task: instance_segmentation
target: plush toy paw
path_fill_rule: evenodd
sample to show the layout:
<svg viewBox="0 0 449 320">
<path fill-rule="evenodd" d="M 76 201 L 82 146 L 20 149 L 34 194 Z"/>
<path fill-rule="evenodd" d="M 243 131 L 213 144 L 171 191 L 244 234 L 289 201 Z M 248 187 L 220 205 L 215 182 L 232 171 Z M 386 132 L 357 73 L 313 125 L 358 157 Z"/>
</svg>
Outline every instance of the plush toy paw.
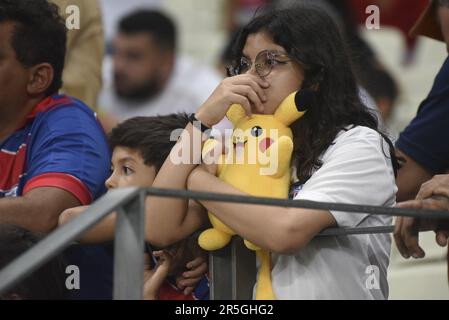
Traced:
<svg viewBox="0 0 449 320">
<path fill-rule="evenodd" d="M 247 248 L 254 251 L 260 250 L 261 248 L 255 245 L 247 240 L 244 240 L 244 243 Z"/>
<path fill-rule="evenodd" d="M 201 248 L 207 251 L 212 251 L 220 249 L 227 245 L 230 241 L 232 236 L 230 234 L 226 233 L 214 228 L 210 228 L 201 233 L 199 237 L 198 242 Z"/>
</svg>

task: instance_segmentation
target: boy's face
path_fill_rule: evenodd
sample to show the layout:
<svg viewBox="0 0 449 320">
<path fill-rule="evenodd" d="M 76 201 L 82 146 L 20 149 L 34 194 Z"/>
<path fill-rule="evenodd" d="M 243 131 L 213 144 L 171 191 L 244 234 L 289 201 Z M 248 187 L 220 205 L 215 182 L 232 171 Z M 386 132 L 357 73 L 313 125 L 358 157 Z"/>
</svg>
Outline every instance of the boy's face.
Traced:
<svg viewBox="0 0 449 320">
<path fill-rule="evenodd" d="M 112 173 L 105 183 L 108 189 L 128 187 L 151 187 L 156 175 L 156 171 L 154 166 L 145 165 L 139 151 L 125 147 L 118 146 L 114 148 L 112 156 Z"/>
</svg>

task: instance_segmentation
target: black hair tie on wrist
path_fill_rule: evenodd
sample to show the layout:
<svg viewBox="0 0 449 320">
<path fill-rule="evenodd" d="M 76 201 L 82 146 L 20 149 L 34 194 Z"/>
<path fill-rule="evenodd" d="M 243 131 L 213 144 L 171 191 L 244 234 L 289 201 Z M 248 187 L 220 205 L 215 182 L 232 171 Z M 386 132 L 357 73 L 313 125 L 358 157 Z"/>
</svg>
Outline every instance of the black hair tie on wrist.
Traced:
<svg viewBox="0 0 449 320">
<path fill-rule="evenodd" d="M 199 129 L 202 133 L 207 132 L 205 131 L 212 129 L 202 123 L 201 121 L 197 119 L 194 113 L 192 114 L 191 114 L 189 118 L 189 122 L 195 127 Z M 196 123 L 200 123 L 200 127 L 194 124 Z"/>
</svg>

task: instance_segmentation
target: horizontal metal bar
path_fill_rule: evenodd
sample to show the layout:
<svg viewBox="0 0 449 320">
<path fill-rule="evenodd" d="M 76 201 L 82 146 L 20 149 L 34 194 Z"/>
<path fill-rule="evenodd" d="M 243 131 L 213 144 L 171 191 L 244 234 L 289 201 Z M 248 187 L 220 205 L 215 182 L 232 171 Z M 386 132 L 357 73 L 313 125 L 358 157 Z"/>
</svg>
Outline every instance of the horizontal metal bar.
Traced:
<svg viewBox="0 0 449 320">
<path fill-rule="evenodd" d="M 24 253 L 0 271 L 0 294 L 12 287 L 16 283 L 23 279 L 48 261 L 54 256 L 61 252 L 82 234 L 116 209 L 120 205 L 124 205 L 139 194 L 138 188 L 127 188 L 114 190 L 106 194 L 88 208 L 85 213 L 76 218 L 52 232 L 32 248 Z"/>
<path fill-rule="evenodd" d="M 85 214 L 81 215 L 53 232 L 40 242 L 6 267 L 0 271 L 0 293 L 4 292 L 13 285 L 37 269 L 54 256 L 62 251 L 74 240 L 105 217 L 105 216 L 119 207 L 125 205 L 139 194 L 138 188 L 115 189 L 110 192 L 91 205 Z M 305 200 L 294 200 L 221 194 L 183 190 L 148 188 L 145 193 L 152 196 L 187 198 L 198 200 L 230 202 L 274 206 L 302 208 L 320 210 L 327 210 L 351 212 L 356 214 L 367 213 L 374 215 L 407 216 L 440 219 L 449 219 L 449 212 L 420 209 L 408 209 L 337 203 L 317 202 Z M 393 231 L 393 225 L 384 227 L 356 228 L 335 228 L 324 230 L 320 235 L 340 235 L 370 233 L 388 233 Z"/>
<path fill-rule="evenodd" d="M 167 197 L 186 198 L 198 200 L 249 204 L 298 208 L 321 210 L 350 212 L 357 214 L 362 214 L 366 213 L 374 215 L 401 216 L 434 219 L 449 219 L 449 211 L 442 211 L 423 209 L 410 209 L 391 207 L 337 203 L 320 202 L 305 200 L 294 200 L 263 197 L 244 196 L 238 195 L 204 192 L 185 190 L 166 189 L 156 188 L 148 188 L 146 191 L 147 195 L 163 197 Z"/>
<path fill-rule="evenodd" d="M 341 236 L 350 235 L 373 234 L 377 234 L 392 233 L 394 230 L 394 226 L 378 226 L 374 227 L 364 227 L 342 228 L 329 228 L 324 230 L 317 235 L 318 236 Z"/>
</svg>

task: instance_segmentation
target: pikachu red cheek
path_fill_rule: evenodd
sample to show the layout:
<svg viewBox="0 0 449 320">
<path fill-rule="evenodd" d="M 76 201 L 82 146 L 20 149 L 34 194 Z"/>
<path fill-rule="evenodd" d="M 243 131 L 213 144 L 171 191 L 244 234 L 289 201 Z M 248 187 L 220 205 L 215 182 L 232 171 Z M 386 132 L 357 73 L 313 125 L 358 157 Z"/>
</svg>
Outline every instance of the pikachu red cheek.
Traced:
<svg viewBox="0 0 449 320">
<path fill-rule="evenodd" d="M 259 142 L 259 149 L 261 152 L 265 152 L 274 142 L 274 140 L 268 137 L 263 139 Z"/>
</svg>

